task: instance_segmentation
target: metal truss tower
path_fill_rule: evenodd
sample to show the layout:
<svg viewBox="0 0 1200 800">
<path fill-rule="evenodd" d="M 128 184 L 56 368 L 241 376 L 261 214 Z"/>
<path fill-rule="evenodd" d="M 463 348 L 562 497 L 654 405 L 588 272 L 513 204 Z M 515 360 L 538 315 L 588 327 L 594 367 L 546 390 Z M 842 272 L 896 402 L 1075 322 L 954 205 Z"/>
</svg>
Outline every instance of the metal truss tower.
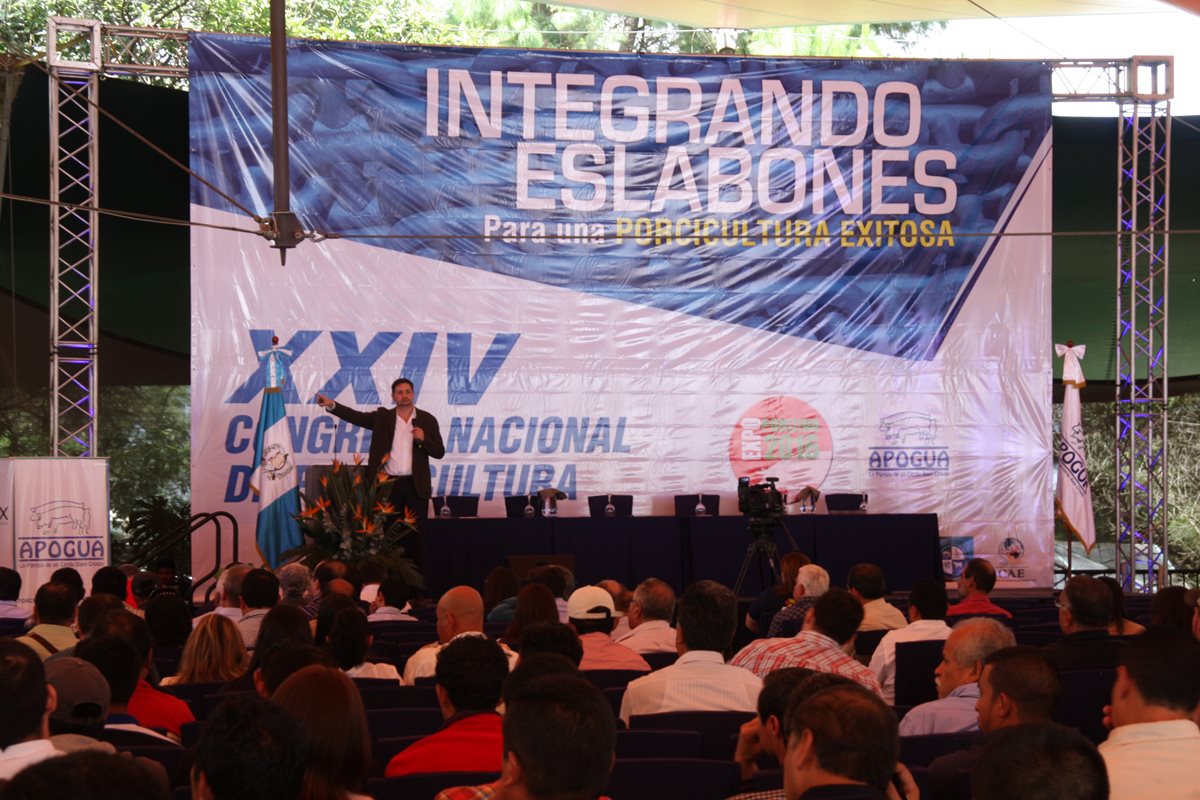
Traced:
<svg viewBox="0 0 1200 800">
<path fill-rule="evenodd" d="M 1126 589 L 1150 590 L 1164 581 L 1168 555 L 1167 332 L 1170 101 L 1173 95 L 1173 58 L 1135 57 L 1110 60 L 1064 60 L 1051 62 L 1054 101 L 1098 101 L 1118 104 L 1117 332 L 1118 370 L 1116 385 L 1117 572 Z M 51 200 L 57 203 L 52 214 L 51 354 L 52 441 L 55 455 L 93 455 L 96 447 L 96 374 L 98 365 L 97 240 L 99 206 L 97 100 L 100 76 L 187 78 L 180 54 L 187 41 L 186 31 L 104 25 L 98 21 L 52 18 L 49 29 L 48 57 L 51 73 Z"/>
<path fill-rule="evenodd" d="M 49 21 L 47 58 L 50 75 L 50 197 L 54 204 L 51 209 L 50 362 L 50 425 L 52 456 L 96 456 L 98 437 L 97 399 L 99 358 L 98 295 L 99 209 L 99 77 L 113 74 L 186 77 L 186 69 L 166 65 L 163 60 L 173 46 L 186 45 L 186 32 L 107 26 L 93 20 L 54 18 Z"/>
</svg>

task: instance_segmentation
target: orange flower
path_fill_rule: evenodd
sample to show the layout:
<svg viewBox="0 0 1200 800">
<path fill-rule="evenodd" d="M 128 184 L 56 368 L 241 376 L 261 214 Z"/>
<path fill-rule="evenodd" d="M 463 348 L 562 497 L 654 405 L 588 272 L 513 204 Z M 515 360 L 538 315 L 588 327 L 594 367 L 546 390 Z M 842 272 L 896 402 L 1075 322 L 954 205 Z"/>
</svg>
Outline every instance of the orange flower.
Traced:
<svg viewBox="0 0 1200 800">
<path fill-rule="evenodd" d="M 385 453 L 381 461 L 381 464 L 386 464 L 390 457 L 390 451 L 389 453 Z"/>
<path fill-rule="evenodd" d="M 319 514 L 321 510 L 319 506 L 313 505 L 310 506 L 299 514 L 299 518 L 304 519 L 308 519 L 316 517 Z"/>
<path fill-rule="evenodd" d="M 334 458 L 333 462 L 332 471 L 335 475 L 339 473 L 342 465 L 340 461 Z"/>
<path fill-rule="evenodd" d="M 353 482 L 353 486 L 358 486 L 363 483 L 363 479 L 361 473 L 356 474 Z"/>
<path fill-rule="evenodd" d="M 320 483 L 323 489 L 327 489 L 328 483 L 328 478 L 327 474 L 323 474 L 320 478 Z"/>
<path fill-rule="evenodd" d="M 363 512 L 361 504 L 355 507 L 354 519 L 359 520 L 364 520 L 365 516 Z"/>
<path fill-rule="evenodd" d="M 362 461 L 362 457 L 360 453 L 355 453 L 353 457 L 353 461 L 356 466 L 361 465 Z"/>
<path fill-rule="evenodd" d="M 373 511 L 387 515 L 394 513 L 395 509 L 393 505 L 384 501 L 380 501 L 374 506 Z"/>
<path fill-rule="evenodd" d="M 418 521 L 414 511 L 407 506 L 405 506 L 403 515 L 405 523 L 411 525 L 415 524 Z"/>
</svg>

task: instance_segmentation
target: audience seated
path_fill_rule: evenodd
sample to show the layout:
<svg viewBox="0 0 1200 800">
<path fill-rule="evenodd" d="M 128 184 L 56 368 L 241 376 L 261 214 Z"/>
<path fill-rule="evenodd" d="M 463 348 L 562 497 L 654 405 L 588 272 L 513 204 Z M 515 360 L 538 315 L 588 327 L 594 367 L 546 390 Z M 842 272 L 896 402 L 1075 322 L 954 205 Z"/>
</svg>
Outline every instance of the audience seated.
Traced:
<svg viewBox="0 0 1200 800">
<path fill-rule="evenodd" d="M 44 666 L 40 657 L 31 648 L 16 640 L 0 638 L 0 718 L 0 780 L 8 780 L 30 765 L 62 755 L 50 742 L 49 718 L 55 707 L 55 694 L 48 688 Z"/>
<path fill-rule="evenodd" d="M 271 698 L 281 685 L 294 674 L 307 667 L 317 665 L 336 670 L 337 665 L 327 650 L 311 645 L 304 645 L 287 643 L 275 648 L 269 653 L 265 654 L 260 667 L 255 670 L 253 677 L 255 691 L 264 698 Z"/>
<path fill-rule="evenodd" d="M 105 679 L 110 689 L 108 712 L 103 729 L 95 737 L 118 746 L 131 745 L 147 745 L 164 746 L 178 743 L 178 732 L 175 739 L 156 732 L 131 713 L 129 706 L 131 697 L 145 676 L 146 662 L 128 640 L 115 636 L 95 635 L 81 642 L 76 649 L 77 657 L 95 666 Z M 118 611 L 113 614 L 130 612 Z"/>
<path fill-rule="evenodd" d="M 367 620 L 372 623 L 381 622 L 416 622 L 417 618 L 406 612 L 411 608 L 410 601 L 411 591 L 406 582 L 399 578 L 388 577 L 384 579 L 378 586 L 374 598 L 370 604 L 370 614 Z"/>
<path fill-rule="evenodd" d="M 322 600 L 331 594 L 344 594 L 354 599 L 358 598 L 360 590 L 355 588 L 352 580 L 357 578 L 356 571 L 347 563 L 338 559 L 326 559 L 317 564 L 313 571 L 313 581 L 314 585 L 311 598 L 308 604 L 303 610 L 310 620 L 316 619 Z"/>
<path fill-rule="evenodd" d="M 393 664 L 367 662 L 366 657 L 372 641 L 369 623 L 365 614 L 357 607 L 343 608 L 336 615 L 325 646 L 339 667 L 351 678 L 368 678 L 391 679 L 401 682 L 401 676 Z"/>
<path fill-rule="evenodd" d="M 529 625 L 540 622 L 558 623 L 559 617 L 555 599 L 548 588 L 541 584 L 529 584 L 520 590 L 517 595 L 514 616 L 501 637 L 501 641 L 513 650 L 520 650 L 523 633 Z"/>
<path fill-rule="evenodd" d="M 324 647 L 333 627 L 334 620 L 341 611 L 349 609 L 358 610 L 359 606 L 351 593 L 351 583 L 338 579 L 330 582 L 329 586 L 331 590 L 321 601 L 315 619 L 310 623 L 313 631 L 313 642 L 316 646 Z M 343 592 L 336 590 L 339 582 L 344 583 L 347 591 Z"/>
<path fill-rule="evenodd" d="M 786 711 L 789 706 L 800 703 L 816 693 L 832 686 L 843 685 L 856 686 L 853 681 L 833 674 L 817 672 L 804 668 L 785 668 L 770 673 L 763 681 L 763 686 L 757 701 L 756 717 L 741 726 L 733 758 L 739 763 L 742 782 L 749 781 L 758 771 L 758 762 L 764 754 L 782 765 L 786 749 Z M 782 800 L 784 791 L 780 790 L 739 795 L 737 800 Z"/>
<path fill-rule="evenodd" d="M 282 683 L 270 699 L 299 722 L 305 734 L 306 746 L 306 767 L 301 797 L 345 800 L 361 796 L 354 793 L 362 790 L 371 762 L 371 745 L 366 715 L 359 691 L 348 677 L 339 671 L 315 664 L 299 670 Z"/>
<path fill-rule="evenodd" d="M 583 651 L 583 658 L 580 665 L 581 670 L 634 670 L 650 672 L 650 667 L 642 657 L 627 647 L 612 641 L 611 632 L 614 626 L 615 610 L 611 595 L 605 590 L 595 586 L 585 586 L 578 589 L 572 594 L 568 602 L 568 612 L 569 622 L 579 636 Z"/>
<path fill-rule="evenodd" d="M 463 636 L 483 637 L 483 604 L 481 595 L 474 588 L 467 586 L 458 586 L 447 591 L 439 600 L 436 611 L 438 641 L 425 646 L 408 658 L 403 675 L 404 682 L 411 685 L 418 678 L 434 675 L 436 667 L 438 653 L 453 639 Z M 501 644 L 511 666 L 516 662 L 517 654 Z"/>
<path fill-rule="evenodd" d="M 783 556 L 779 564 L 781 578 L 778 584 L 761 592 L 749 608 L 744 620 L 745 627 L 752 632 L 759 632 L 759 620 L 770 614 L 778 613 L 793 596 L 797 572 L 812 561 L 801 552 L 792 552 Z"/>
<path fill-rule="evenodd" d="M 676 652 L 676 630 L 670 626 L 675 610 L 676 599 L 674 590 L 665 582 L 655 578 L 647 578 L 636 587 L 626 614 L 629 630 L 619 635 L 612 634 L 613 640 L 640 654 L 662 652 Z"/>
<path fill-rule="evenodd" d="M 103 566 L 92 575 L 91 595 L 106 594 L 116 597 L 124 603 L 128 595 L 128 579 L 126 575 L 120 568 L 113 566 Z"/>
<path fill-rule="evenodd" d="M 883 570 L 875 564 L 858 564 L 851 569 L 847 579 L 847 585 L 851 595 L 863 605 L 864 612 L 863 619 L 859 626 L 858 631 L 892 630 L 905 627 L 908 622 L 901 611 L 887 602 L 884 598 L 886 591 L 886 583 Z"/>
<path fill-rule="evenodd" d="M 66 584 L 51 582 L 39 587 L 35 595 L 32 619 L 34 625 L 26 634 L 16 640 L 32 649 L 43 661 L 58 652 L 75 646 L 77 639 L 75 632 L 70 627 L 75 620 L 77 603 L 74 589 Z"/>
<path fill-rule="evenodd" d="M 92 637 L 115 637 L 123 639 L 134 646 L 143 663 L 134 691 L 128 700 L 128 712 L 144 727 L 165 729 L 177 742 L 181 734 L 182 724 L 195 720 L 190 707 L 182 700 L 152 687 L 146 679 L 153 664 L 152 640 L 149 627 L 145 621 L 132 612 L 120 610 L 109 612 L 99 619 L 93 629 Z"/>
<path fill-rule="evenodd" d="M 178 649 L 184 646 L 193 629 L 191 611 L 185 601 L 173 591 L 166 591 L 148 599 L 141 607 L 142 615 L 150 629 L 153 647 L 157 651 Z"/>
<path fill-rule="evenodd" d="M 629 631 L 629 625 L 627 617 L 629 606 L 632 601 L 632 591 L 619 582 L 613 579 L 605 579 L 594 584 L 608 591 L 613 598 L 615 610 L 618 616 L 618 621 L 614 628 L 612 635 L 615 640 Z"/>
<path fill-rule="evenodd" d="M 215 598 L 216 607 L 213 611 L 197 616 L 193 621 L 193 627 L 209 614 L 219 614 L 227 617 L 236 623 L 242 617 L 241 600 L 241 588 L 243 579 L 253 569 L 249 565 L 235 563 L 226 567 L 218 577 Z"/>
<path fill-rule="evenodd" d="M 749 670 L 762 678 L 776 669 L 788 667 L 804 667 L 818 671 L 842 675 L 878 694 L 881 690 L 875 676 L 864 666 L 847 654 L 846 649 L 850 647 L 863 615 L 863 607 L 847 590 L 836 588 L 830 589 L 819 598 L 806 617 L 803 630 L 791 639 L 761 639 L 750 643 L 731 660 L 732 664 Z"/>
<path fill-rule="evenodd" d="M 1119 582 L 1110 576 L 1102 576 L 1097 579 L 1105 584 L 1109 590 L 1112 598 L 1113 608 L 1112 617 L 1108 629 L 1110 636 L 1134 636 L 1145 632 L 1145 627 L 1139 623 L 1126 618 L 1125 594 Z"/>
<path fill-rule="evenodd" d="M 39 763 L 24 770 L 0 791 L 3 800 L 45 800 L 49 798 L 70 798 L 74 800 L 125 800 L 130 797 L 142 800 L 170 800 L 171 796 L 167 780 L 161 767 L 155 772 L 148 768 L 156 765 L 143 759 L 132 759 L 112 753 L 83 751 Z"/>
<path fill-rule="evenodd" d="M 1116 667 L 1120 650 L 1124 643 L 1111 637 L 1107 631 L 1112 621 L 1112 598 L 1109 588 L 1097 579 L 1087 576 L 1077 575 L 1068 580 L 1056 603 L 1059 610 L 1059 625 L 1065 636 L 1061 641 L 1044 646 L 1043 653 L 1062 671 L 1084 669 L 1111 669 Z"/>
<path fill-rule="evenodd" d="M 998 733 L 983 750 L 971 778 L 972 800 L 1108 800 L 1109 786 L 1102 759 L 1094 746 L 1079 732 L 1054 723 L 1037 723 L 1013 726 Z"/>
<path fill-rule="evenodd" d="M 56 702 L 49 719 L 50 740 L 55 749 L 65 753 L 83 749 L 92 749 L 104 752 L 115 752 L 113 745 L 99 739 L 108 716 L 111 693 L 108 683 L 95 666 L 76 657 L 66 657 L 46 662 L 46 683 L 55 690 Z"/>
<path fill-rule="evenodd" d="M 236 622 L 248 652 L 254 650 L 263 619 L 270 610 L 279 603 L 280 589 L 278 578 L 269 569 L 252 569 L 244 576 L 241 587 L 240 604 L 242 615 Z"/>
<path fill-rule="evenodd" d="M 948 602 L 944 584 L 941 580 L 926 579 L 916 581 L 910 590 L 908 612 L 909 624 L 905 627 L 889 631 L 882 638 L 871 657 L 869 668 L 882 686 L 882 698 L 891 705 L 895 699 L 895 651 L 897 643 L 919 641 L 944 640 L 950 635 L 951 629 L 945 622 L 945 618 Z"/>
<path fill-rule="evenodd" d="M 206 725 L 195 750 L 195 760 L 191 775 L 192 800 L 295 800 L 300 794 L 304 778 L 307 752 L 304 732 L 300 723 L 281 707 L 255 696 L 238 696 L 223 703 Z"/>
<path fill-rule="evenodd" d="M 541 584 L 549 589 L 554 597 L 559 614 L 559 622 L 567 623 L 566 602 L 563 598 L 567 593 L 569 571 L 559 568 L 555 565 L 543 565 L 533 569 L 529 572 L 527 584 Z M 516 595 L 500 602 L 486 614 L 486 621 L 493 623 L 511 623 L 516 607 Z"/>
<path fill-rule="evenodd" d="M 220 615 L 210 615 L 194 628 L 184 646 L 179 666 L 175 675 L 162 679 L 160 685 L 165 686 L 198 683 L 225 683 L 238 677 L 246 670 L 249 660 L 241 635 L 234 623 Z"/>
<path fill-rule="evenodd" d="M 620 717 L 627 724 L 631 716 L 678 711 L 754 711 L 763 680 L 744 668 L 725 664 L 723 653 L 729 646 L 737 629 L 737 601 L 731 590 L 713 581 L 700 581 L 688 587 L 681 598 L 677 631 L 679 659 L 673 664 L 629 683 L 622 699 Z"/>
<path fill-rule="evenodd" d="M 1196 797 L 1200 787 L 1200 732 L 1194 720 L 1200 701 L 1200 643 L 1179 630 L 1154 629 L 1133 640 L 1122 650 L 1112 695 L 1111 714 L 1112 732 L 1099 749 L 1106 765 L 1113 800 L 1140 798 L 1171 800 Z"/>
<path fill-rule="evenodd" d="M 473 771 L 500 771 L 502 755 L 501 719 L 496 710 L 501 698 L 501 691 L 509 670 L 507 656 L 498 644 L 483 637 L 467 636 L 450 641 L 437 655 L 436 688 L 439 705 L 446 722 L 441 730 L 416 742 L 392 758 L 386 769 L 386 776 L 392 777 L 423 772 Z"/>
<path fill-rule="evenodd" d="M 1011 618 L 1011 612 L 991 602 L 988 596 L 996 584 L 996 574 L 995 569 L 990 562 L 982 558 L 973 558 L 968 561 L 958 579 L 957 584 L 959 602 L 949 607 L 947 614 L 948 618 L 963 616 L 986 615 Z"/>
<path fill-rule="evenodd" d="M 976 702 L 980 696 L 979 677 L 983 670 L 985 658 L 1003 648 L 1015 646 L 1015 636 L 1005 625 L 993 619 L 980 617 L 965 619 L 955 625 L 945 643 L 942 660 L 934 672 L 939 699 L 916 706 L 905 715 L 900 724 L 900 733 L 904 736 L 967 732 L 979 730 Z"/>
<path fill-rule="evenodd" d="M 973 769 L 986 745 L 998 731 L 1021 724 L 1049 722 L 1062 689 L 1057 669 L 1034 647 L 1009 647 L 994 652 L 985 659 L 983 671 L 979 677 L 980 696 L 976 703 L 979 727 L 983 735 L 976 744 L 964 750 L 934 759 L 928 767 L 926 797 L 930 800 L 954 800 L 958 795 L 960 774 Z"/>
<path fill-rule="evenodd" d="M 607 786 L 614 761 L 615 745 L 615 726 L 611 708 L 598 689 L 579 677 L 551 676 L 529 682 L 512 696 L 503 719 L 503 760 L 500 779 L 495 783 L 484 787 L 459 787 L 439 793 L 436 800 L 464 800 L 489 796 L 497 800 L 552 800 L 600 797 Z"/>
<path fill-rule="evenodd" d="M 797 571 L 793 591 L 792 603 L 781 609 L 772 619 L 768 634 L 772 638 L 793 636 L 802 629 L 805 616 L 820 596 L 830 588 L 830 576 L 824 568 L 814 564 L 806 564 Z"/>
<path fill-rule="evenodd" d="M 15 570 L 8 567 L 0 566 L 0 619 L 30 620 L 32 613 L 31 609 L 22 607 L 19 602 L 21 588 L 23 584 L 20 574 Z"/>
<path fill-rule="evenodd" d="M 583 657 L 583 648 L 578 635 L 572 627 L 561 623 L 533 623 L 523 632 L 522 639 L 521 661 L 542 654 L 553 654 L 562 656 L 578 669 Z"/>
<path fill-rule="evenodd" d="M 484 581 L 482 595 L 485 611 L 489 612 L 499 604 L 516 596 L 519 592 L 520 586 L 515 573 L 510 567 L 498 565 L 490 570 Z"/>
<path fill-rule="evenodd" d="M 243 672 L 222 687 L 221 692 L 252 691 L 256 689 L 254 674 L 261 666 L 266 656 L 283 647 L 295 645 L 313 645 L 313 637 L 309 619 L 302 609 L 295 606 L 279 604 L 264 617 L 259 632 L 257 646 Z"/>
<path fill-rule="evenodd" d="M 313 590 L 311 572 L 303 563 L 295 562 L 281 566 L 275 573 L 280 583 L 280 604 L 302 608 L 306 606 L 311 599 Z"/>
<path fill-rule="evenodd" d="M 784 790 L 787 800 L 822 800 L 826 798 L 884 798 L 896 770 L 899 748 L 895 714 L 875 694 L 857 686 L 834 686 L 823 690 L 789 707 L 786 719 L 787 744 L 783 767 Z"/>
<path fill-rule="evenodd" d="M 1151 627 L 1168 626 L 1179 628 L 1186 631 L 1190 631 L 1192 626 L 1193 610 L 1186 602 L 1189 590 L 1182 586 L 1168 586 L 1160 589 L 1154 595 L 1151 606 Z"/>
</svg>

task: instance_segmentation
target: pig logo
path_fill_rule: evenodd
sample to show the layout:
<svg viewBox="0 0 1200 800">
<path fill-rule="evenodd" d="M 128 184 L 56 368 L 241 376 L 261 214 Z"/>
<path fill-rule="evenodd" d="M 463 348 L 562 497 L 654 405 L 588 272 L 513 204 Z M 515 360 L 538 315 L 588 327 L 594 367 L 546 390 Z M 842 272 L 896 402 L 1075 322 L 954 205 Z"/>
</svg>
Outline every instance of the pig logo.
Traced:
<svg viewBox="0 0 1200 800">
<path fill-rule="evenodd" d="M 913 437 L 924 442 L 933 442 L 937 432 L 937 423 L 933 416 L 925 412 L 911 411 L 894 413 L 880 419 L 879 429 L 886 441 L 896 444 L 903 444 Z"/>
<path fill-rule="evenodd" d="M 44 503 L 31 509 L 29 518 L 36 528 L 38 532 L 43 534 L 61 529 L 68 528 L 77 533 L 84 533 L 90 525 L 90 512 L 88 506 L 82 502 L 63 500 L 56 500 Z"/>
</svg>

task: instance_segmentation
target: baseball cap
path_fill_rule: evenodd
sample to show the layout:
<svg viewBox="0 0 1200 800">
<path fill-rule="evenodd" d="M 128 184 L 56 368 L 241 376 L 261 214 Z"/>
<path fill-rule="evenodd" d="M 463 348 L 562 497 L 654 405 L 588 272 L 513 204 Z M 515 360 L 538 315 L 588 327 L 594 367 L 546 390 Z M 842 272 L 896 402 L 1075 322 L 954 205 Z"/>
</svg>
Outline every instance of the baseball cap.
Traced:
<svg viewBox="0 0 1200 800">
<path fill-rule="evenodd" d="M 606 619 L 623 616 L 616 612 L 612 596 L 605 589 L 595 586 L 583 586 L 574 591 L 568 600 L 568 617 L 574 619 Z"/>
<path fill-rule="evenodd" d="M 1187 591 L 1184 596 L 1184 600 L 1185 604 L 1191 607 L 1200 607 L 1200 588 L 1194 588 Z"/>
<path fill-rule="evenodd" d="M 57 705 L 51 716 L 52 720 L 72 726 L 85 726 L 99 723 L 107 718 L 111 694 L 107 681 L 93 664 L 74 657 L 60 657 L 46 661 L 45 668 L 47 683 L 55 688 L 57 695 Z"/>
</svg>

